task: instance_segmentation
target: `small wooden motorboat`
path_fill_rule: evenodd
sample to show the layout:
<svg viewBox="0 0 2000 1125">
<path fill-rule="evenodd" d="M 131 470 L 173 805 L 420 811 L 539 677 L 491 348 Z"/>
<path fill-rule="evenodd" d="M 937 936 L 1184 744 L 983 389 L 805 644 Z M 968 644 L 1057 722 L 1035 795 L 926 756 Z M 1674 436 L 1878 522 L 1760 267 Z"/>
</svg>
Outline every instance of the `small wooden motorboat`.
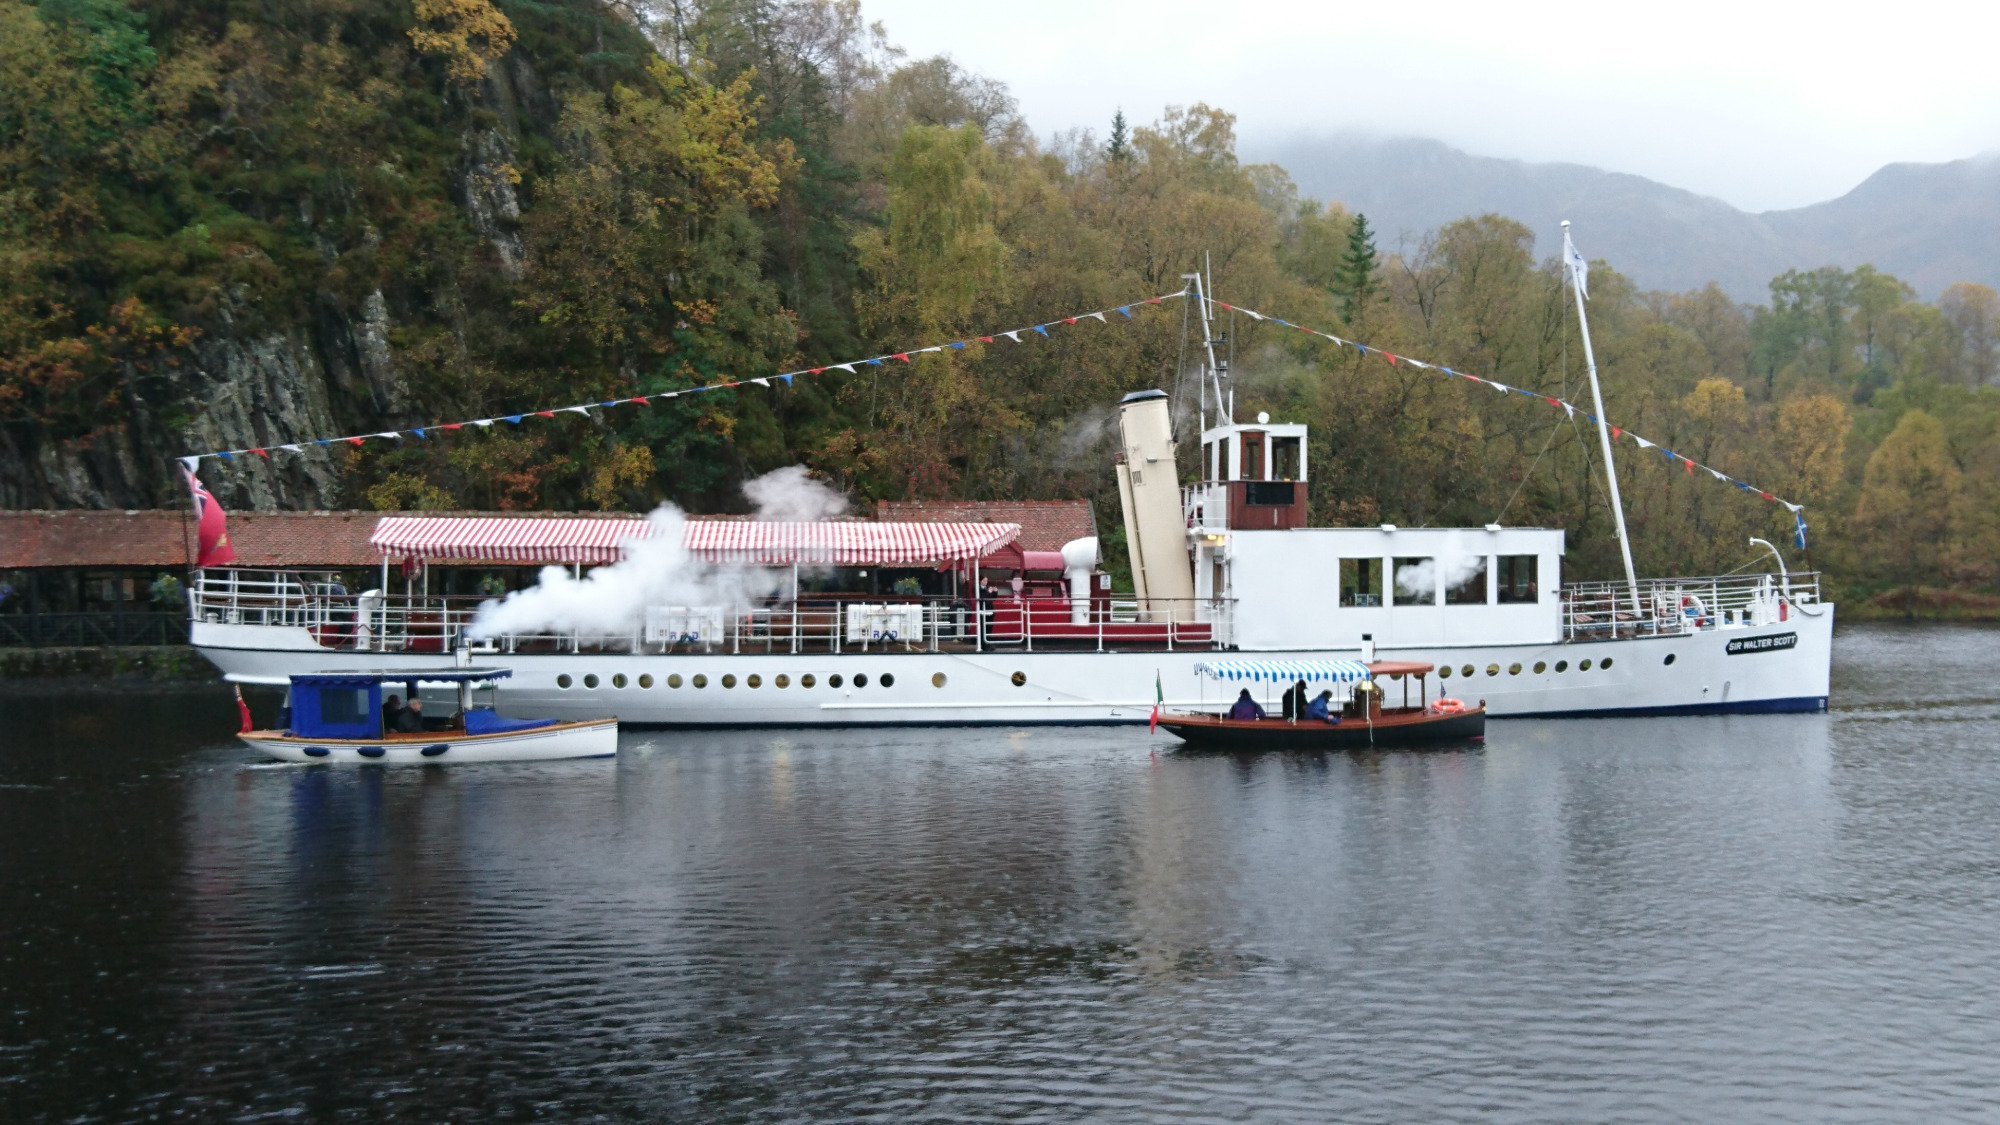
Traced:
<svg viewBox="0 0 2000 1125">
<path fill-rule="evenodd" d="M 247 720 L 239 737 L 257 751 L 282 761 L 339 764 L 423 764 L 461 762 L 531 761 L 612 756 L 617 752 L 617 721 L 612 718 L 575 721 L 505 718 L 490 704 L 474 706 L 473 691 L 512 676 L 509 668 L 466 668 L 333 672 L 293 675 L 281 729 L 251 730 Z M 400 700 L 418 700 L 422 684 L 448 684 L 457 687 L 457 710 L 449 714 L 425 714 L 420 703 L 412 718 L 392 725 L 384 707 L 384 685 L 401 686 Z M 421 728 L 385 730 L 385 725 Z"/>
<path fill-rule="evenodd" d="M 1463 743 L 1483 740 L 1486 715 L 1484 700 L 1475 705 L 1448 698 L 1426 700 L 1426 678 L 1435 668 L 1432 664 L 1384 661 L 1225 661 L 1197 664 L 1197 674 L 1245 689 L 1267 716 L 1260 718 L 1231 718 L 1228 711 L 1163 714 L 1158 724 L 1194 746 L 1240 749 L 1335 749 Z M 1303 680 L 1309 697 L 1331 690 L 1335 699 L 1326 717 L 1283 718 L 1281 709 L 1256 698 L 1257 692 L 1281 692 Z M 1402 681 L 1402 706 L 1386 707 L 1378 675 Z M 1408 695 L 1412 681 L 1418 686 L 1418 698 L 1413 706 Z"/>
</svg>

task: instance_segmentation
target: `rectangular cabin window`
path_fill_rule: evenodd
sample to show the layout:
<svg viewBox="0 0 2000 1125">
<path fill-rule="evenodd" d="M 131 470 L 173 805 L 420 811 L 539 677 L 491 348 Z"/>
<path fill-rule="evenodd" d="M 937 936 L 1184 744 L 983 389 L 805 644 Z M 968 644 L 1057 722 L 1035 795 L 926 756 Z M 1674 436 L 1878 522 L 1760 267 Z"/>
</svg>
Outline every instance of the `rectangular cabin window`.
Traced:
<svg viewBox="0 0 2000 1125">
<path fill-rule="evenodd" d="M 1301 439 L 1294 437 L 1276 437 L 1272 441 L 1273 462 L 1272 479 L 1283 481 L 1296 481 L 1301 479 Z"/>
<path fill-rule="evenodd" d="M 1241 465 L 1241 479 L 1255 481 L 1267 479 L 1264 465 L 1265 435 L 1261 432 L 1246 432 L 1241 435 L 1242 458 Z"/>
<path fill-rule="evenodd" d="M 1213 480 L 1218 481 L 1233 479 L 1228 472 L 1231 464 L 1230 439 L 1226 436 L 1219 439 L 1216 444 L 1217 458 Z"/>
<path fill-rule="evenodd" d="M 1437 567 L 1434 559 L 1427 557 L 1399 557 L 1394 560 L 1393 604 L 1399 606 L 1429 606 L 1437 604 Z"/>
<path fill-rule="evenodd" d="M 1517 555 L 1513 556 L 1500 556 L 1497 561 L 1497 601 L 1502 604 L 1534 603 L 1538 601 L 1538 557 L 1534 555 Z"/>
<path fill-rule="evenodd" d="M 1486 605 L 1488 600 L 1487 591 L 1488 560 L 1484 555 L 1474 558 L 1453 559 L 1444 578 L 1448 584 L 1445 591 L 1445 601 L 1447 605 Z"/>
<path fill-rule="evenodd" d="M 1383 585 L 1382 581 L 1383 569 L 1382 560 L 1378 558 L 1344 558 L 1339 561 L 1340 605 L 1344 607 L 1379 607 L 1382 603 Z"/>
<path fill-rule="evenodd" d="M 338 726 L 349 726 L 365 724 L 373 720 L 370 711 L 370 693 L 364 688 L 330 688 L 324 687 L 319 689 L 319 711 L 322 724 Z"/>
<path fill-rule="evenodd" d="M 1202 479 L 1206 482 L 1213 482 L 1220 479 L 1218 470 L 1217 459 L 1220 442 L 1210 442 L 1205 449 L 1205 475 Z"/>
<path fill-rule="evenodd" d="M 1245 491 L 1245 505 L 1252 506 L 1287 507 L 1294 502 L 1297 483 L 1289 481 L 1254 481 L 1246 483 Z"/>
</svg>

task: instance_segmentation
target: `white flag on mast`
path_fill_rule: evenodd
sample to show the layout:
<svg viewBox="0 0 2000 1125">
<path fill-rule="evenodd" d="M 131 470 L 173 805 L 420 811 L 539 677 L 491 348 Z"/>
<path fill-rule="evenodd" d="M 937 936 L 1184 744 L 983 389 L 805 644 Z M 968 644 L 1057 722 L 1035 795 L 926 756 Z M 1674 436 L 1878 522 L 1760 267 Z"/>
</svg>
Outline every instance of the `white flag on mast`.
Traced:
<svg viewBox="0 0 2000 1125">
<path fill-rule="evenodd" d="M 1564 229 L 1564 262 L 1571 271 L 1574 283 L 1579 293 L 1588 301 L 1587 277 L 1589 266 L 1587 261 L 1574 246 L 1567 229 Z"/>
</svg>

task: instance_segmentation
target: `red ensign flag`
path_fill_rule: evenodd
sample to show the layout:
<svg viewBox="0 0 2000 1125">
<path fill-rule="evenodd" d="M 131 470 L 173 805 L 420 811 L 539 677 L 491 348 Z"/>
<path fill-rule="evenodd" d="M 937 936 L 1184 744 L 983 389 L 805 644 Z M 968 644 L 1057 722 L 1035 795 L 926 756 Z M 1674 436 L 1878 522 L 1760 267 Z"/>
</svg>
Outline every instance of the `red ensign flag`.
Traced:
<svg viewBox="0 0 2000 1125">
<path fill-rule="evenodd" d="M 192 472 L 182 467 L 191 490 L 196 512 L 198 549 L 195 564 L 199 568 L 227 565 L 236 562 L 236 556 L 228 536 L 225 513 L 219 504 Z"/>
</svg>

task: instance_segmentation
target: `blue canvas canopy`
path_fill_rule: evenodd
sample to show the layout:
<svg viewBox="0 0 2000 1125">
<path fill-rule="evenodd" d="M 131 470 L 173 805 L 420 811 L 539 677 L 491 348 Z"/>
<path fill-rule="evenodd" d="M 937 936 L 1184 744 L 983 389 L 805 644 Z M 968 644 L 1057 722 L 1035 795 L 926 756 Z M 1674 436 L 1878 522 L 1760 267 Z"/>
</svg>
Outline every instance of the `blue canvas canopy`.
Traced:
<svg viewBox="0 0 2000 1125">
<path fill-rule="evenodd" d="M 1219 680 L 1261 683 L 1291 683 L 1295 681 L 1345 683 L 1367 681 L 1372 678 L 1368 665 L 1359 661 L 1296 660 L 1292 661 L 1219 661 L 1198 663 L 1195 668 L 1196 673 Z"/>
<path fill-rule="evenodd" d="M 416 684 L 431 683 L 468 685 L 511 677 L 510 669 L 491 667 L 332 671 L 291 675 L 291 732 L 304 737 L 334 739 L 375 739 L 384 737 L 382 707 L 385 685 L 396 685 L 413 692 Z"/>
</svg>

